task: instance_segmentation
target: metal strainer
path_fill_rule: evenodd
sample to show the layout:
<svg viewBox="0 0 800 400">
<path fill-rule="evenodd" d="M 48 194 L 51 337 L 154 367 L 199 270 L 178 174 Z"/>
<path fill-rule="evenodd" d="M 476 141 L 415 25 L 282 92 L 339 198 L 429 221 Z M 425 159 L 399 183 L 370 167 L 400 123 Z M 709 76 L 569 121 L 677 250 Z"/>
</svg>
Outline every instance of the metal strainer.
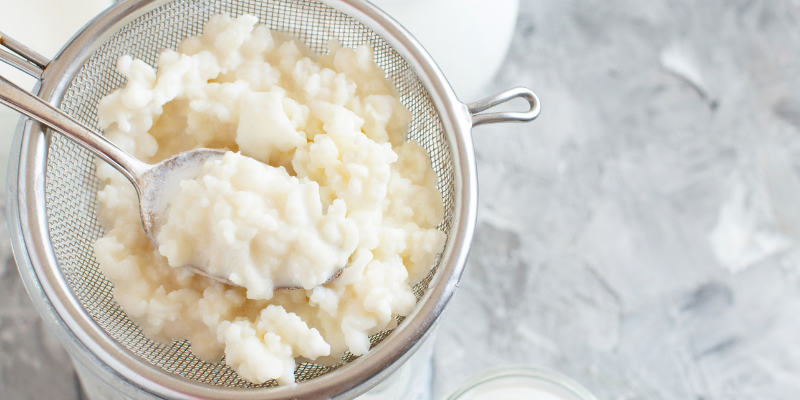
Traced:
<svg viewBox="0 0 800 400">
<path fill-rule="evenodd" d="M 374 386 L 398 368 L 419 347 L 451 298 L 465 263 L 473 233 L 477 206 L 477 183 L 471 135 L 472 126 L 484 123 L 533 120 L 539 113 L 538 99 L 529 89 L 517 88 L 469 105 L 460 102 L 428 54 L 406 30 L 374 6 L 362 0 L 135 0 L 119 2 L 92 21 L 51 62 L 7 37 L 0 38 L 0 43 L 20 57 L 0 50 L 0 58 L 40 79 L 38 95 L 90 127 L 97 128 L 96 106 L 100 98 L 124 83 L 114 67 L 119 56 L 128 54 L 154 65 L 161 48 L 175 48 L 183 38 L 199 34 L 206 20 L 218 13 L 253 14 L 271 29 L 292 33 L 321 53 L 329 39 L 336 38 L 351 48 L 367 42 L 375 49 L 375 59 L 399 89 L 402 103 L 414 114 L 408 138 L 416 140 L 429 152 L 444 200 L 445 218 L 439 228 L 449 236 L 434 273 L 414 288 L 419 304 L 393 331 L 373 335 L 371 352 L 359 358 L 346 356 L 339 365 L 331 367 L 307 362 L 299 365 L 294 373 L 299 384 L 295 387 L 274 387 L 274 381 L 258 386 L 245 381 L 223 363 L 209 364 L 193 356 L 186 340 L 165 345 L 148 340 L 111 297 L 112 286 L 99 271 L 91 244 L 104 233 L 97 220 L 95 199 L 98 186 L 93 158 L 87 150 L 23 117 L 13 143 L 9 175 L 7 210 L 15 257 L 24 283 L 40 314 L 68 351 L 83 365 L 100 365 L 92 371 L 106 381 L 123 382 L 114 386 L 129 396 L 143 397 L 234 399 L 321 398 L 352 398 Z M 486 109 L 519 96 L 531 103 L 528 111 L 482 114 Z"/>
</svg>

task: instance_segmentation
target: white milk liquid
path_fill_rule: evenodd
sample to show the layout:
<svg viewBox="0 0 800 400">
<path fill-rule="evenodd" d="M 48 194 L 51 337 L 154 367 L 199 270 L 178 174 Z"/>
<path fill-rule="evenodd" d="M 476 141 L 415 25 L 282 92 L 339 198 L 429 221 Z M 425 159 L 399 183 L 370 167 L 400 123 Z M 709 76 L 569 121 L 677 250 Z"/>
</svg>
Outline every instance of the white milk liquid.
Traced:
<svg viewBox="0 0 800 400">
<path fill-rule="evenodd" d="M 518 386 L 520 387 L 503 387 L 477 391 L 472 395 L 463 398 L 465 400 L 551 400 L 564 400 L 564 398 L 553 394 L 553 393 L 536 388 Z"/>
<path fill-rule="evenodd" d="M 515 377 L 511 376 L 493 380 L 482 384 L 472 389 L 457 398 L 460 400 L 580 400 L 581 398 L 560 386 L 549 382 L 527 377 Z"/>
</svg>

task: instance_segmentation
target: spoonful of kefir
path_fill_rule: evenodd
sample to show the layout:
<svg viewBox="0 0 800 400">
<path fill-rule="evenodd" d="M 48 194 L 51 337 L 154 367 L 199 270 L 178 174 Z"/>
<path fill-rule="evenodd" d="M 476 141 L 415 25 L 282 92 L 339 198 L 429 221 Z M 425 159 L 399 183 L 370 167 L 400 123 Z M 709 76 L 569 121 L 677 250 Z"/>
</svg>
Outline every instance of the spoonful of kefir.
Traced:
<svg viewBox="0 0 800 400">
<path fill-rule="evenodd" d="M 274 290 L 299 289 L 311 289 L 338 277 L 359 242 L 359 235 L 356 223 L 346 218 L 346 207 L 344 201 L 336 200 L 324 211 L 318 183 L 290 176 L 283 167 L 276 168 L 237 153 L 228 152 L 221 158 L 205 163 L 196 179 L 181 181 L 178 195 L 174 196 L 165 223 L 156 236 L 160 251 L 172 266 L 185 266 L 216 278 L 222 277 L 236 285 L 246 287 L 248 299 L 270 299 Z"/>
<path fill-rule="evenodd" d="M 120 171 L 134 186 L 138 195 L 142 224 L 148 236 L 173 267 L 185 267 L 196 273 L 230 284 L 246 287 L 248 297 L 254 299 L 270 299 L 274 290 L 311 289 L 338 277 L 358 243 L 358 232 L 354 223 L 345 219 L 345 207 L 343 202 L 334 201 L 323 215 L 318 183 L 300 180 L 289 175 L 284 168 L 275 168 L 236 153 L 212 149 L 197 149 L 180 153 L 154 165 L 147 164 L 130 155 L 99 134 L 35 96 L 0 77 L 0 103 L 37 120 L 68 137 Z"/>
</svg>

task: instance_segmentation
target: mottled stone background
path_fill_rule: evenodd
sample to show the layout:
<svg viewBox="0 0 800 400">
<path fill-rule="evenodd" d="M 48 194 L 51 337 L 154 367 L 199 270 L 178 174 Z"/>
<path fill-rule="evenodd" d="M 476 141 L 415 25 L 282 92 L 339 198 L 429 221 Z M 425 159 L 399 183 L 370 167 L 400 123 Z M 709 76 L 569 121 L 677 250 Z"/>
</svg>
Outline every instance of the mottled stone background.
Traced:
<svg viewBox="0 0 800 400">
<path fill-rule="evenodd" d="M 602 399 L 800 399 L 800 98 L 800 1 L 796 0 L 521 0 L 517 32 L 506 62 L 486 95 L 515 85 L 533 88 L 544 103 L 541 117 L 532 124 L 482 126 L 474 130 L 480 185 L 480 216 L 471 257 L 458 292 L 442 320 L 433 362 L 432 399 L 443 399 L 475 372 L 492 366 L 520 363 L 549 367 L 573 377 Z M 5 237 L 0 252 L 0 399 L 80 399 L 75 376 L 66 354 L 44 328 L 19 281 Z"/>
<path fill-rule="evenodd" d="M 800 27 L 800 1 L 749 1 L 607 1 L 521 0 L 521 12 L 511 53 L 489 92 L 515 85 L 531 86 L 543 100 L 542 117 L 531 125 L 499 125 L 474 129 L 481 194 L 479 223 L 470 260 L 457 296 L 444 317 L 435 356 L 434 398 L 443 398 L 470 375 L 486 367 L 511 363 L 531 363 L 553 368 L 577 379 L 602 399 L 800 399 L 800 247 Z"/>
</svg>

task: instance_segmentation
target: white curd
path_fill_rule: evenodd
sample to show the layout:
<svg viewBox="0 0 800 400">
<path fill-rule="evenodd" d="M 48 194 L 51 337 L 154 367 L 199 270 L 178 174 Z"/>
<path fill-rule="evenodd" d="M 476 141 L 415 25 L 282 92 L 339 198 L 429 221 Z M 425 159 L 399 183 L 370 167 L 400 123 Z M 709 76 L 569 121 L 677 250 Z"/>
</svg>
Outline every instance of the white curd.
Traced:
<svg viewBox="0 0 800 400">
<path fill-rule="evenodd" d="M 168 221 L 158 234 L 159 248 L 155 249 L 141 227 L 135 190 L 124 177 L 106 164 L 98 162 L 97 175 L 105 185 L 98 193 L 99 214 L 106 233 L 93 246 L 101 270 L 114 285 L 114 298 L 150 339 L 165 341 L 188 339 L 196 356 L 214 363 L 222 357 L 242 378 L 259 383 L 275 378 L 280 384 L 292 384 L 297 356 L 329 364 L 337 362 L 346 351 L 363 356 L 370 348 L 369 336 L 395 326 L 397 315 L 407 315 L 417 302 L 411 287 L 427 275 L 444 246 L 445 234 L 436 229 L 443 217 L 442 200 L 428 154 L 415 141 L 404 142 L 411 115 L 400 103 L 398 92 L 375 63 L 370 47 L 344 48 L 332 41 L 329 55 L 315 55 L 300 42 L 256 24 L 256 17 L 218 15 L 209 20 L 202 35 L 186 39 L 176 50 L 163 50 L 157 69 L 125 55 L 116 65 L 128 83 L 100 101 L 97 117 L 108 138 L 143 161 L 154 162 L 197 146 L 230 149 L 223 159 L 206 164 L 200 177 L 182 182 L 179 196 L 169 209 Z M 188 264 L 202 266 L 217 275 L 225 275 L 244 288 L 225 285 L 192 273 L 181 266 Z M 272 291 L 288 282 L 301 282 L 304 290 Z M 342 276 L 327 285 L 317 286 L 343 267 Z"/>
<path fill-rule="evenodd" d="M 275 168 L 239 154 L 229 152 L 220 160 L 205 163 L 200 178 L 183 181 L 178 194 L 169 207 L 167 222 L 157 235 L 160 253 L 165 256 L 173 268 L 188 265 L 204 270 L 212 275 L 225 277 L 236 284 L 247 288 L 247 298 L 270 300 L 274 287 L 312 289 L 324 283 L 340 269 L 345 267 L 358 242 L 358 231 L 355 222 L 346 218 L 346 205 L 342 199 L 335 199 L 324 214 L 319 192 L 319 185 L 315 182 L 290 176 L 283 167 Z"/>
</svg>

